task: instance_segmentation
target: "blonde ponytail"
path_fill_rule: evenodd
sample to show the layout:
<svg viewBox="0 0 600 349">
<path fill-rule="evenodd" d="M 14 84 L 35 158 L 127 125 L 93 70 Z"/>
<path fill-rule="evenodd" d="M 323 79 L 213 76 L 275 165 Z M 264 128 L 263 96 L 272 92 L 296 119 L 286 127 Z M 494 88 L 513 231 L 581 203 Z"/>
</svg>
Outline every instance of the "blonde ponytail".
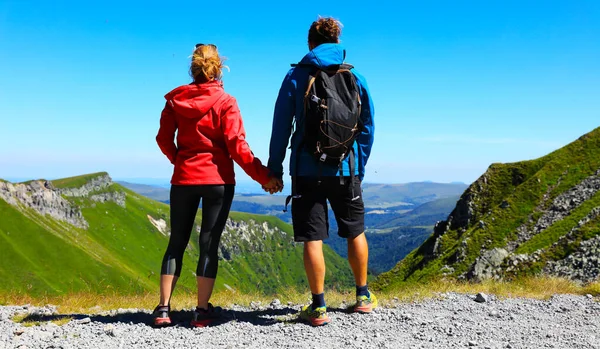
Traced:
<svg viewBox="0 0 600 349">
<path fill-rule="evenodd" d="M 201 45 L 196 47 L 192 55 L 190 70 L 190 74 L 194 81 L 194 83 L 203 83 L 222 79 L 222 70 L 227 67 L 223 64 L 225 59 L 219 55 L 217 48 L 213 45 Z"/>
</svg>

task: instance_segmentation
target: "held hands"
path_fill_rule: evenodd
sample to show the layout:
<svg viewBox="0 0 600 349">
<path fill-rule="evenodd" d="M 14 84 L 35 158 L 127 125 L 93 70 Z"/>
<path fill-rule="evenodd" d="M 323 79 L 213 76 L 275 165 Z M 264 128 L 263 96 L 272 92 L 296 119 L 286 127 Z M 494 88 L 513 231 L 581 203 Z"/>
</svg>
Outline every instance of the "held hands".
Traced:
<svg viewBox="0 0 600 349">
<path fill-rule="evenodd" d="M 277 178 L 275 177 L 271 177 L 269 182 L 263 186 L 262 185 L 263 190 L 272 194 L 283 191 L 284 185 L 282 179 Z"/>
</svg>

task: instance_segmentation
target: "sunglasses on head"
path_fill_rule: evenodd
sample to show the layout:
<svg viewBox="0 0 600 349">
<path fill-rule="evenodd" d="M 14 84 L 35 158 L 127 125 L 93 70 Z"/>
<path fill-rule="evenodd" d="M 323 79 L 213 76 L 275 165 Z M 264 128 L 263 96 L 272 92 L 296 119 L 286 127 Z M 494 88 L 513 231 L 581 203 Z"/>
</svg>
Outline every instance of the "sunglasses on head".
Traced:
<svg viewBox="0 0 600 349">
<path fill-rule="evenodd" d="M 195 45 L 195 48 L 198 48 L 202 46 L 207 46 L 211 47 L 215 49 L 217 49 L 217 46 L 213 44 L 205 44 L 199 43 Z"/>
</svg>

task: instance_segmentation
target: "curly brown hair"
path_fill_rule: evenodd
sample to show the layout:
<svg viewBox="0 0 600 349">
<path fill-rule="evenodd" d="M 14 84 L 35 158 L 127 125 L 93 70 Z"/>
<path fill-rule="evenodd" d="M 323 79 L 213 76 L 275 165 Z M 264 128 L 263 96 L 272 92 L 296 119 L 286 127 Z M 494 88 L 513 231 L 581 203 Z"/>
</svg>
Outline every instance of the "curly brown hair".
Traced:
<svg viewBox="0 0 600 349">
<path fill-rule="evenodd" d="M 190 74 L 194 81 L 194 83 L 203 83 L 221 79 L 222 75 L 222 70 L 227 66 L 223 65 L 225 58 L 220 56 L 219 55 L 217 47 L 213 45 L 200 45 L 195 48 L 191 58 Z"/>
<path fill-rule="evenodd" d="M 308 33 L 308 41 L 309 45 L 313 45 L 315 47 L 325 43 L 339 43 L 339 37 L 341 34 L 342 26 L 341 22 L 331 17 L 322 17 L 312 23 Z"/>
</svg>

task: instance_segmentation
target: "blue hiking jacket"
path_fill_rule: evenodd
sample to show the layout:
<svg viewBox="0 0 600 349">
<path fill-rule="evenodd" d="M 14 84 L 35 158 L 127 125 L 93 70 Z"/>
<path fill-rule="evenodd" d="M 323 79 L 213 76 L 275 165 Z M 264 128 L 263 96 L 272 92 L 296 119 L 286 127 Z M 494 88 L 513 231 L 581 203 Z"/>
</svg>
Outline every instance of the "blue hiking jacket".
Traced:
<svg viewBox="0 0 600 349">
<path fill-rule="evenodd" d="M 292 134 L 294 121 L 296 126 L 291 141 L 290 176 L 310 176 L 315 177 L 319 175 L 319 166 L 322 166 L 320 176 L 339 176 L 339 167 L 325 164 L 319 165 L 319 161 L 303 147 L 299 147 L 303 142 L 304 118 L 304 94 L 308 86 L 309 74 L 314 71 L 314 67 L 298 66 L 290 69 L 283 81 L 275 106 L 270 147 L 270 155 L 268 163 L 268 167 L 273 175 L 280 178 L 283 176 L 283 165 L 290 136 Z M 364 130 L 358 137 L 354 145 L 355 161 L 355 175 L 362 180 L 365 174 L 365 168 L 372 148 L 374 131 L 374 107 L 365 78 L 352 69 L 352 73 L 355 75 L 361 99 L 361 113 L 360 117 L 364 125 Z M 321 44 L 304 56 L 300 63 L 313 65 L 319 68 L 323 68 L 344 63 L 346 51 L 340 44 Z M 342 163 L 343 176 L 349 176 L 349 156 Z"/>
</svg>

